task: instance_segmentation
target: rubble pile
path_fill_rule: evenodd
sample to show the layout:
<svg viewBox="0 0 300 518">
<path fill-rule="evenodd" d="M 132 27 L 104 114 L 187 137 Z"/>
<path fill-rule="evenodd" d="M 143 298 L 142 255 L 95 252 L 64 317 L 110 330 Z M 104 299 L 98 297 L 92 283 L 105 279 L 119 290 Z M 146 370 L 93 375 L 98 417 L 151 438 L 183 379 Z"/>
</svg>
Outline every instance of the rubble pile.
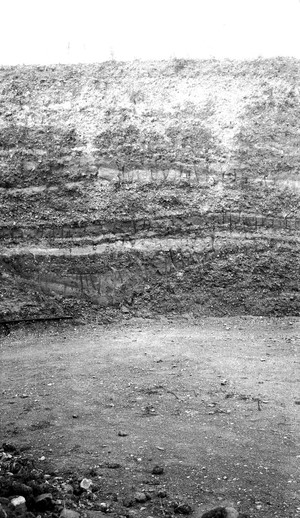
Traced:
<svg viewBox="0 0 300 518">
<path fill-rule="evenodd" d="M 143 488 L 132 488 L 131 493 L 115 493 L 104 496 L 99 480 L 97 469 L 91 468 L 89 472 L 89 478 L 75 474 L 60 474 L 55 471 L 46 472 L 40 467 L 41 463 L 28 453 L 27 448 L 23 451 L 12 444 L 3 443 L 0 453 L 0 518 L 80 518 L 100 518 L 104 514 L 109 513 L 114 516 L 130 518 L 138 517 L 140 512 L 144 511 L 149 515 L 169 517 L 180 514 L 190 514 L 194 511 L 188 503 L 177 500 L 170 500 L 165 487 L 158 479 L 154 483 L 155 490 L 148 491 Z M 162 466 L 154 466 L 152 473 L 160 476 L 165 472 Z"/>
</svg>

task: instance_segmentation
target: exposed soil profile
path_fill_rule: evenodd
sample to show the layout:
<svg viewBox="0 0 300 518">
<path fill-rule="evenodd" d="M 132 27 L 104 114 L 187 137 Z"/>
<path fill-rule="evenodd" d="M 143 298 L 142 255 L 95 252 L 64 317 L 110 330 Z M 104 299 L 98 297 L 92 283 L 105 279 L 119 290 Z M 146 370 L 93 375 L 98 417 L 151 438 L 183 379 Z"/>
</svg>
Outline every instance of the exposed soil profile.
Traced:
<svg viewBox="0 0 300 518">
<path fill-rule="evenodd" d="M 0 197 L 1 209 L 0 232 L 0 314 L 2 319 L 68 315 L 82 316 L 97 312 L 107 322 L 125 313 L 134 316 L 190 312 L 196 315 L 299 315 L 299 165 L 298 127 L 300 99 L 297 86 L 300 76 L 299 61 L 291 59 L 258 60 L 252 61 L 184 61 L 119 63 L 111 62 L 94 65 L 1 68 L 0 159 Z"/>
</svg>

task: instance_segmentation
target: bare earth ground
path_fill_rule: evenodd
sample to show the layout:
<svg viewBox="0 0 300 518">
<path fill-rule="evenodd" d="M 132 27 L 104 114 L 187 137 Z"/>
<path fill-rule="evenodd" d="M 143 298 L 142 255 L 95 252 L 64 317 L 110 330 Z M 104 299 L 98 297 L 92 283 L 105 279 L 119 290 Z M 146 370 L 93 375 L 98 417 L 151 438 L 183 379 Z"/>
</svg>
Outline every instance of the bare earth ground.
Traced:
<svg viewBox="0 0 300 518">
<path fill-rule="evenodd" d="M 1 336 L 1 397 L 0 406 L 1 424 L 0 439 L 21 446 L 30 445 L 32 454 L 39 458 L 46 471 L 55 470 L 60 473 L 75 472 L 82 477 L 92 466 L 98 466 L 97 477 L 103 498 L 112 491 L 122 496 L 129 491 L 166 489 L 170 498 L 180 498 L 192 505 L 197 514 L 216 505 L 231 504 L 253 516 L 300 517 L 299 467 L 300 463 L 300 371 L 299 342 L 300 318 L 274 319 L 254 317 L 226 318 L 179 319 L 155 321 L 137 319 L 105 327 L 100 325 L 15 328 L 9 336 Z M 139 504 L 138 516 L 149 516 L 149 507 Z M 164 467 L 163 475 L 152 475 L 151 470 L 157 464 Z"/>
</svg>

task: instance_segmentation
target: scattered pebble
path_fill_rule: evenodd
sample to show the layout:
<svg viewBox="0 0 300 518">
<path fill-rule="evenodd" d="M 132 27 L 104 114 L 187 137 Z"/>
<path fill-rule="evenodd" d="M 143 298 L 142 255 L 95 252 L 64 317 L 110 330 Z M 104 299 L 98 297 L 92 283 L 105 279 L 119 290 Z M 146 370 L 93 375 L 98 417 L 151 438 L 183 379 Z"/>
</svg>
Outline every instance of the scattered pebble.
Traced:
<svg viewBox="0 0 300 518">
<path fill-rule="evenodd" d="M 93 483 L 91 479 L 83 478 L 81 482 L 80 483 L 80 487 L 85 490 L 91 489 L 89 488 L 91 487 Z"/>
<path fill-rule="evenodd" d="M 73 493 L 73 487 L 72 485 L 67 483 L 63 483 L 61 487 L 62 487 L 63 491 L 68 494 L 68 493 L 71 494 Z"/>
</svg>

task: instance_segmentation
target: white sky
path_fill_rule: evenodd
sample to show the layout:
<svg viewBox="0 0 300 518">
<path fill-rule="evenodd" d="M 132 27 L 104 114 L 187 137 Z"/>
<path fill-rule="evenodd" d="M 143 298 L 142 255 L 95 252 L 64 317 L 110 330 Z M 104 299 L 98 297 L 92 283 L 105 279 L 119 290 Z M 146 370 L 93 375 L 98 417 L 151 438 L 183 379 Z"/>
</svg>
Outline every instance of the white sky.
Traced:
<svg viewBox="0 0 300 518">
<path fill-rule="evenodd" d="M 0 34 L 0 64 L 11 65 L 24 63 L 31 64 L 97 62 L 115 58 L 116 60 L 185 58 L 206 58 L 213 57 L 246 58 L 280 56 L 300 57 L 300 0 L 0 0 L 1 23 Z"/>
</svg>

